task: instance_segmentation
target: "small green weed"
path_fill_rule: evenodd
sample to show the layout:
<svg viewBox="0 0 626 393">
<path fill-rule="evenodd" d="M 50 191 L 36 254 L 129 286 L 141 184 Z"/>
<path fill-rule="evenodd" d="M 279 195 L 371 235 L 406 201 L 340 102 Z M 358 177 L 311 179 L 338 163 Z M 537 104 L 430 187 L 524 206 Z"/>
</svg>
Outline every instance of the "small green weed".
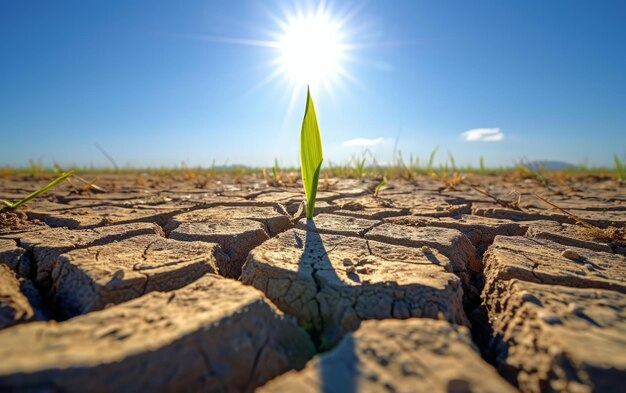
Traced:
<svg viewBox="0 0 626 393">
<path fill-rule="evenodd" d="M 361 159 L 355 156 L 353 158 L 353 165 L 355 176 L 357 179 L 361 179 L 364 177 L 365 173 L 366 158 L 364 157 Z"/>
<path fill-rule="evenodd" d="M 275 183 L 279 184 L 282 182 L 281 179 L 281 172 L 278 160 L 279 159 L 275 158 L 274 165 L 272 168 L 272 172 L 273 178 Z"/>
<path fill-rule="evenodd" d="M 374 198 L 378 198 L 382 189 L 388 182 L 388 180 L 386 176 L 383 176 L 383 177 L 374 189 L 373 196 L 374 194 Z"/>
<path fill-rule="evenodd" d="M 59 183 L 68 178 L 75 172 L 71 170 L 62 174 L 47 185 L 40 189 L 35 191 L 24 198 L 14 203 L 6 200 L 0 199 L 0 203 L 2 203 L 10 209 L 14 209 L 27 202 L 39 196 L 47 191 Z"/>
<path fill-rule="evenodd" d="M 449 160 L 450 158 L 451 167 L 452 171 L 456 171 L 457 170 L 456 165 L 456 163 L 454 155 L 449 151 L 448 150 Z"/>
<path fill-rule="evenodd" d="M 439 146 L 436 146 L 432 151 L 429 158 L 428 164 L 426 170 L 427 173 L 431 173 L 433 170 L 433 166 L 435 157 L 439 148 Z"/>
<path fill-rule="evenodd" d="M 614 158 L 614 160 L 617 173 L 618 181 L 622 182 L 626 181 L 626 165 L 615 153 Z"/>
<path fill-rule="evenodd" d="M 277 157 L 274 162 L 274 165 L 271 169 L 271 177 L 266 169 L 267 168 L 263 168 L 263 176 L 267 185 L 276 187 L 285 185 L 282 179 L 282 174 Z"/>
<path fill-rule="evenodd" d="M 402 156 L 402 152 L 398 149 L 396 161 L 396 165 L 400 170 L 401 177 L 410 182 L 415 182 L 418 174 L 419 168 L 419 156 L 416 160 L 411 153 L 409 158 L 408 165 L 405 161 Z"/>
<path fill-rule="evenodd" d="M 522 177 L 534 179 L 541 183 L 544 187 L 548 187 L 548 181 L 544 174 L 545 170 L 546 162 L 540 162 L 532 164 L 527 162 L 526 160 L 520 160 L 516 165 L 516 170 Z"/>
</svg>

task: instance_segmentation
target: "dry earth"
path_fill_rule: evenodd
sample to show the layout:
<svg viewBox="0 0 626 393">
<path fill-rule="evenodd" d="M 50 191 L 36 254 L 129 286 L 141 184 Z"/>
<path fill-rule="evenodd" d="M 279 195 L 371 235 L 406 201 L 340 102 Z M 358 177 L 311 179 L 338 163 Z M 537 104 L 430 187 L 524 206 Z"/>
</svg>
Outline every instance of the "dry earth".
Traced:
<svg viewBox="0 0 626 393">
<path fill-rule="evenodd" d="M 622 233 L 626 220 L 626 187 L 610 179 L 582 178 L 543 186 L 532 180 L 507 181 L 493 176 L 472 176 L 453 189 L 426 177 L 414 183 L 390 182 L 377 197 L 372 194 L 374 182 L 336 178 L 321 182 L 315 220 L 309 221 L 296 215 L 302 198 L 301 186 L 270 187 L 254 176 L 212 178 L 205 181 L 169 177 L 109 175 L 97 182 L 106 193 L 74 192 L 65 184 L 14 212 L 0 211 L 0 391 L 91 392 L 175 391 L 382 392 L 621 392 L 626 378 L 626 248 Z M 50 179 L 12 176 L 0 178 L 0 198 L 19 199 Z M 614 227 L 612 240 L 581 230 L 572 217 L 539 201 L 534 192 L 599 228 Z M 522 196 L 518 209 L 478 192 L 473 185 L 507 202 L 513 189 Z"/>
</svg>

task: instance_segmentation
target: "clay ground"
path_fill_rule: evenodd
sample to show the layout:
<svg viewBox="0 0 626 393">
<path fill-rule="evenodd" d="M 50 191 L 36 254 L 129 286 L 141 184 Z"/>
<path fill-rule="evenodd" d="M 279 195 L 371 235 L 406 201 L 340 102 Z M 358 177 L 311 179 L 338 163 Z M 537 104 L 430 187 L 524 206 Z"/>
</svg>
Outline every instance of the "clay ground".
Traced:
<svg viewBox="0 0 626 393">
<path fill-rule="evenodd" d="M 626 373 L 626 245 L 621 241 L 626 220 L 626 187 L 609 178 L 583 178 L 549 182 L 548 188 L 533 179 L 509 181 L 497 176 L 470 176 L 453 189 L 425 176 L 414 183 L 393 180 L 375 196 L 376 182 L 347 179 L 328 179 L 320 182 L 315 220 L 308 222 L 297 213 L 302 197 L 301 186 L 269 187 L 261 176 L 247 175 L 204 178 L 138 175 L 107 175 L 97 182 L 106 192 L 78 192 L 65 183 L 14 212 L 0 212 L 0 391 L 151 391 L 412 392 L 550 392 L 622 392 Z M 17 200 L 51 179 L 13 175 L 0 178 L 0 198 Z M 569 214 L 552 208 L 533 196 L 535 192 L 590 224 L 608 231 L 583 230 Z"/>
</svg>

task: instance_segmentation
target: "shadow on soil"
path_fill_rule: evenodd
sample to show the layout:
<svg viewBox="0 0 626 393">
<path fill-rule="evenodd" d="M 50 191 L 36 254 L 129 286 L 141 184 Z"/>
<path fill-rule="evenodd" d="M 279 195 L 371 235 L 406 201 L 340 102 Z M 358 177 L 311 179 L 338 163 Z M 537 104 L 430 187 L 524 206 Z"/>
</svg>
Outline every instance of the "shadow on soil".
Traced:
<svg viewBox="0 0 626 393">
<path fill-rule="evenodd" d="M 326 393 L 337 392 L 345 392 L 349 393 L 357 391 L 356 376 L 357 369 L 356 364 L 358 360 L 355 353 L 353 334 L 347 334 L 332 351 L 318 355 L 319 375 L 321 391 Z M 306 225 L 307 229 L 302 254 L 299 261 L 299 272 L 310 272 L 320 292 L 320 285 L 316 275 L 318 270 L 329 272 L 339 281 L 341 280 L 335 273 L 320 235 L 313 220 L 307 219 Z M 311 332 L 313 340 L 318 348 L 323 347 L 326 340 L 320 332 Z"/>
</svg>

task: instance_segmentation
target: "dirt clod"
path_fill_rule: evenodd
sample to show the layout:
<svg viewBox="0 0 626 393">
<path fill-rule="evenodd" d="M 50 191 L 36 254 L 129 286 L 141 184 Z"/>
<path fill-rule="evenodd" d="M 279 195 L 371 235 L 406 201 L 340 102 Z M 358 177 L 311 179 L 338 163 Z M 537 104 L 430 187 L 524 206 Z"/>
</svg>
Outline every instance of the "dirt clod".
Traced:
<svg viewBox="0 0 626 393">
<path fill-rule="evenodd" d="M 334 389 L 338 391 L 387 392 L 416 392 L 420 391 L 449 392 L 459 392 L 463 391 L 505 393 L 516 391 L 497 375 L 490 365 L 483 361 L 471 345 L 468 330 L 462 327 L 453 327 L 448 322 L 425 319 L 414 319 L 406 321 L 365 321 L 357 332 L 347 335 L 334 350 L 317 356 L 301 371 L 292 371 L 270 382 L 257 391 L 262 392 L 326 392 Z"/>
</svg>

